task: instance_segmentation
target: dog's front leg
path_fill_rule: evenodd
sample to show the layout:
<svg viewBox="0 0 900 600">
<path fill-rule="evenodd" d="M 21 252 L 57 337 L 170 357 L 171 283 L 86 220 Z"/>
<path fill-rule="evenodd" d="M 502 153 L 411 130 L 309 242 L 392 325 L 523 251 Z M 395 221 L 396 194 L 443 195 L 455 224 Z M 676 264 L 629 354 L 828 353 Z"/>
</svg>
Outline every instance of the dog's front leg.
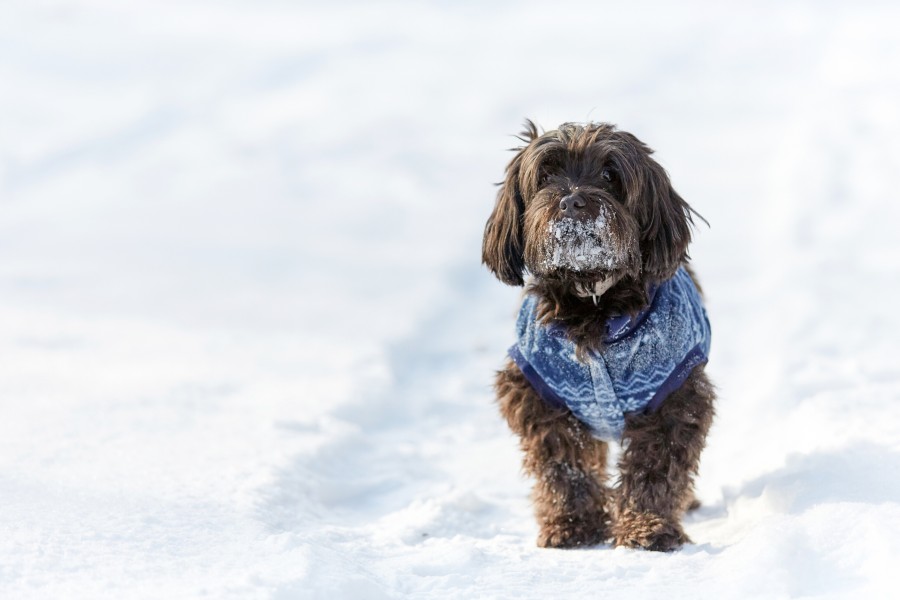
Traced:
<svg viewBox="0 0 900 600">
<path fill-rule="evenodd" d="M 608 539 L 610 519 L 606 504 L 608 491 L 604 485 L 607 445 L 591 436 L 585 427 L 567 411 L 550 406 L 541 399 L 514 364 L 510 362 L 504 371 L 498 372 L 496 388 L 501 411 L 514 432 L 519 435 L 524 455 L 524 470 L 536 478 L 532 496 L 540 531 L 537 542 L 540 547 L 574 547 L 600 544 Z"/>
<path fill-rule="evenodd" d="M 713 417 L 714 391 L 701 366 L 696 368 L 682 387 L 671 395 L 655 413 L 628 416 L 623 441 L 623 451 L 619 462 L 620 482 L 617 491 L 614 536 L 615 545 L 662 551 L 673 550 L 690 541 L 684 532 L 680 522 L 682 514 L 694 502 L 692 486 L 707 433 Z"/>
</svg>

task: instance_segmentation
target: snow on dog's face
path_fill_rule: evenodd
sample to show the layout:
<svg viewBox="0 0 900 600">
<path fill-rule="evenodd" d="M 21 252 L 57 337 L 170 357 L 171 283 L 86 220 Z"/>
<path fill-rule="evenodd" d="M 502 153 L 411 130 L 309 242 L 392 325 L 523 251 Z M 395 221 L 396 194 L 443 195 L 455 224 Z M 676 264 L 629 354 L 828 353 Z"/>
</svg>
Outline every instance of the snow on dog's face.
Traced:
<svg viewBox="0 0 900 600">
<path fill-rule="evenodd" d="M 537 274 L 548 273 L 558 270 L 569 270 L 580 273 L 605 272 L 615 271 L 628 265 L 629 259 L 630 244 L 622 242 L 611 227 L 611 220 L 615 218 L 614 213 L 601 204 L 596 217 L 580 219 L 566 216 L 548 221 L 546 235 L 538 238 L 536 242 L 541 258 L 529 269 Z"/>
<path fill-rule="evenodd" d="M 672 188 L 665 172 L 650 156 L 653 151 L 633 136 L 604 123 L 564 124 L 557 130 L 539 134 L 533 123 L 526 121 L 526 130 L 520 138 L 526 145 L 518 150 L 506 171 L 506 180 L 502 183 L 495 208 L 486 226 L 483 247 L 483 261 L 500 280 L 512 285 L 521 285 L 526 271 L 539 278 L 567 279 L 582 283 L 617 280 L 626 276 L 637 279 L 662 280 L 671 276 L 684 259 L 690 239 L 691 209 Z"/>
</svg>

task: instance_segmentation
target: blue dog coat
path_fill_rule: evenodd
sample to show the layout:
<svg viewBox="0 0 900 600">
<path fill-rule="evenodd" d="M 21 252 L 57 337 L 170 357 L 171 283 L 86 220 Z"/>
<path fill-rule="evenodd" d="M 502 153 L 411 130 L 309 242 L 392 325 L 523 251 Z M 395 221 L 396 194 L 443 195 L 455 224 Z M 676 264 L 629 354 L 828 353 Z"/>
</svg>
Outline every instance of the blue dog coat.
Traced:
<svg viewBox="0 0 900 600">
<path fill-rule="evenodd" d="M 518 342 L 508 350 L 510 356 L 542 398 L 553 405 L 567 408 L 600 439 L 617 442 L 623 435 L 625 414 L 642 411 L 652 412 L 658 409 L 665 399 L 682 385 L 694 367 L 707 361 L 710 347 L 710 326 L 698 291 L 686 270 L 682 266 L 673 277 L 650 291 L 650 306 L 635 317 L 614 317 L 607 322 L 603 350 L 589 352 L 585 363 L 576 358 L 574 342 L 570 341 L 559 324 L 542 324 L 536 318 L 537 298 L 531 294 L 525 297 L 517 322 Z"/>
</svg>

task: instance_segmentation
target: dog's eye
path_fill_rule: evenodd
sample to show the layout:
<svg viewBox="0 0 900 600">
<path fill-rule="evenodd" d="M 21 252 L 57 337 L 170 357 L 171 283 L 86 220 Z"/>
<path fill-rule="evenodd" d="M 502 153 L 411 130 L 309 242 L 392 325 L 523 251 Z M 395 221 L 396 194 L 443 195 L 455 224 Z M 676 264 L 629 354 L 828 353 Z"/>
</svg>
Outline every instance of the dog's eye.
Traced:
<svg viewBox="0 0 900 600">
<path fill-rule="evenodd" d="M 601 179 L 607 182 L 611 182 L 613 177 L 612 172 L 609 168 L 604 168 L 601 173 Z"/>
</svg>

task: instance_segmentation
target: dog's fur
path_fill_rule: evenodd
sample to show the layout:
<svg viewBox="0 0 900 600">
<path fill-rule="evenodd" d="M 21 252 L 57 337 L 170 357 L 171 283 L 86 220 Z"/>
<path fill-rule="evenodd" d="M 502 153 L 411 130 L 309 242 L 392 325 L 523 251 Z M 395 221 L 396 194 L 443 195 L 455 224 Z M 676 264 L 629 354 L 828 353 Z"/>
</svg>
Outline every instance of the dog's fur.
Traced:
<svg viewBox="0 0 900 600">
<path fill-rule="evenodd" d="M 526 291 L 539 297 L 539 319 L 561 324 L 580 354 L 602 348 L 606 321 L 611 315 L 635 315 L 648 305 L 647 286 L 669 279 L 681 265 L 687 267 L 693 210 L 673 189 L 663 168 L 651 158 L 652 150 L 634 136 L 605 123 L 565 124 L 543 134 L 529 120 L 520 138 L 524 143 L 508 166 L 484 234 L 483 261 L 504 284 L 525 286 L 525 273 L 531 274 Z M 610 488 L 606 471 L 607 443 L 597 439 L 569 411 L 546 404 L 511 360 L 496 378 L 496 390 L 501 412 L 521 441 L 525 471 L 537 478 L 532 495 L 539 527 L 539 547 L 572 547 L 598 544 L 611 539 L 615 545 L 669 551 L 689 541 L 680 524 L 682 513 L 696 505 L 691 485 L 714 413 L 714 390 L 701 364 L 655 413 L 627 415 L 616 487 Z M 553 224 L 561 219 L 562 199 L 579 202 L 578 220 L 605 219 L 608 231 L 603 241 L 612 259 L 588 265 L 568 265 L 547 259 L 553 252 Z M 597 298 L 585 292 L 599 282 L 613 284 Z"/>
</svg>

